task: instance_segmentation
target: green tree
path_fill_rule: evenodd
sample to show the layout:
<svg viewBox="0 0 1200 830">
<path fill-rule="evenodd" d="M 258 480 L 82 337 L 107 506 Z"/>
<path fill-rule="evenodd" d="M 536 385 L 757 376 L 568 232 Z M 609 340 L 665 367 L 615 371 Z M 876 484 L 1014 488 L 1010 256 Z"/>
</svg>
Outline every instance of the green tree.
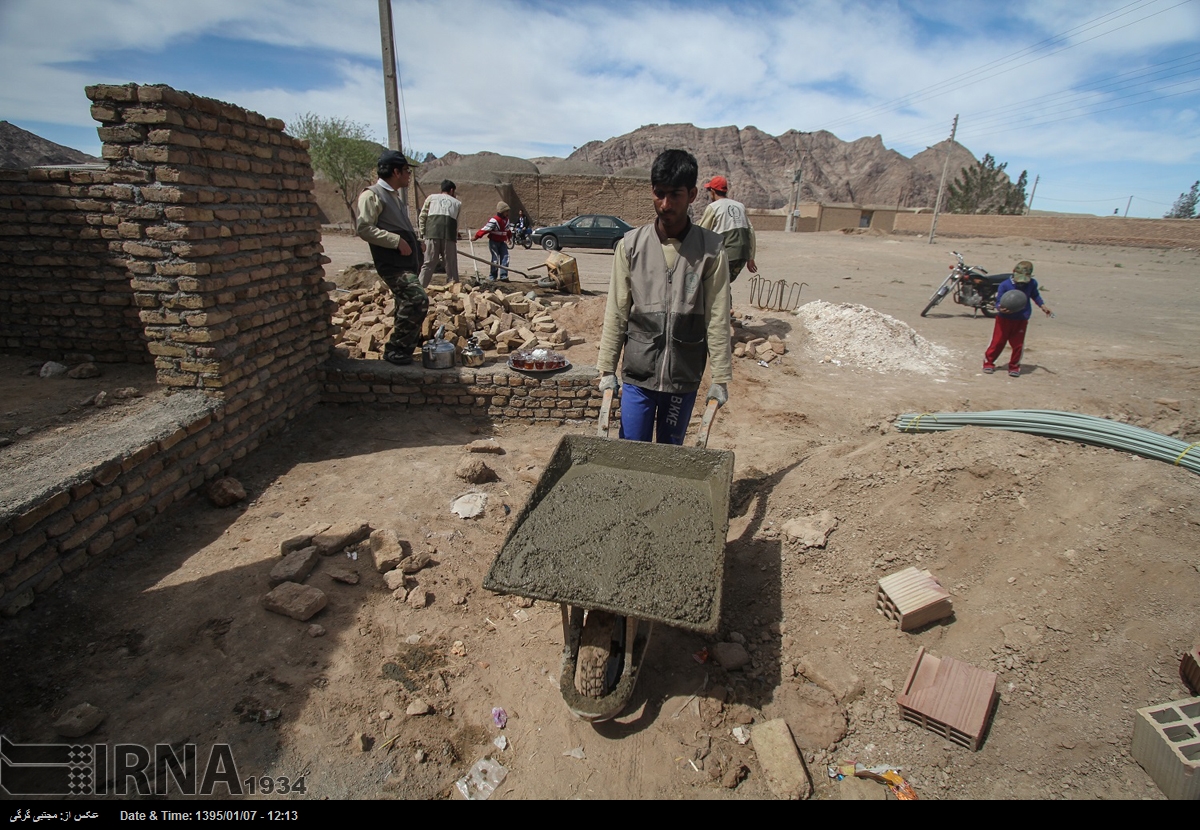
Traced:
<svg viewBox="0 0 1200 830">
<path fill-rule="evenodd" d="M 1026 197 L 1027 171 L 1022 171 L 1016 183 L 1012 183 L 1006 173 L 1007 162 L 998 164 L 990 153 L 970 167 L 962 168 L 959 175 L 948 187 L 947 211 L 951 213 L 990 214 L 1020 214 L 1024 212 Z"/>
<path fill-rule="evenodd" d="M 1197 218 L 1197 205 L 1200 200 L 1200 181 L 1196 181 L 1191 187 L 1189 192 L 1181 194 L 1164 218 L 1185 219 Z"/>
<path fill-rule="evenodd" d="M 309 112 L 298 116 L 288 130 L 295 136 L 309 142 L 309 152 L 313 167 L 332 183 L 341 197 L 353 223 L 356 219 L 356 195 L 374 178 L 377 161 L 384 148 L 375 141 L 369 129 L 365 125 L 341 118 L 325 118 Z"/>
</svg>

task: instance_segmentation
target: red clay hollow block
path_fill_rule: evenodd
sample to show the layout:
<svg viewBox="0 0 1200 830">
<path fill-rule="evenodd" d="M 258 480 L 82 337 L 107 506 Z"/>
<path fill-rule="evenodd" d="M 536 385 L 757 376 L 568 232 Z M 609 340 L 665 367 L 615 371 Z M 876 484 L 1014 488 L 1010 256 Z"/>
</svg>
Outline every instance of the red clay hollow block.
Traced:
<svg viewBox="0 0 1200 830">
<path fill-rule="evenodd" d="M 1138 709 L 1134 723 L 1132 755 L 1169 800 L 1200 800 L 1200 696 Z"/>
<path fill-rule="evenodd" d="M 978 749 L 999 699 L 996 689 L 997 675 L 951 658 L 936 658 L 921 646 L 898 700 L 903 718 L 974 751 Z"/>
<path fill-rule="evenodd" d="M 927 570 L 921 571 L 913 566 L 879 579 L 877 594 L 877 610 L 903 631 L 915 629 L 951 615 L 953 611 L 950 595 Z"/>
<path fill-rule="evenodd" d="M 1183 682 L 1194 695 L 1200 695 L 1200 643 L 1182 656 L 1180 666 L 1180 675 Z"/>
</svg>

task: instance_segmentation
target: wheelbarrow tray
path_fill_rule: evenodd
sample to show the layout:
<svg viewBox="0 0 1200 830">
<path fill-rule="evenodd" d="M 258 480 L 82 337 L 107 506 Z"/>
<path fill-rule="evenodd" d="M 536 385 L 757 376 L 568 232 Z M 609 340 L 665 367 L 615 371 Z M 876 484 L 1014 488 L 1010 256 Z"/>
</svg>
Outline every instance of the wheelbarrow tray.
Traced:
<svg viewBox="0 0 1200 830">
<path fill-rule="evenodd" d="M 720 614 L 730 491 L 734 459 L 733 452 L 574 435 L 562 436 L 550 460 L 508 534 L 483 583 L 488 590 L 616 613 L 708 634 L 717 632 Z"/>
</svg>

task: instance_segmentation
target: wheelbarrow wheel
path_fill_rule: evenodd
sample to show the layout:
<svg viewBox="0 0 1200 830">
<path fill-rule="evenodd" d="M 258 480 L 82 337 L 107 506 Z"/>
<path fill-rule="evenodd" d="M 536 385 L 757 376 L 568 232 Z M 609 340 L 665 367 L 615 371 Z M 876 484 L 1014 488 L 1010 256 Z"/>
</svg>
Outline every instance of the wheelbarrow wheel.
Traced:
<svg viewBox="0 0 1200 830">
<path fill-rule="evenodd" d="M 575 677 L 575 686 L 578 693 L 598 699 L 608 693 L 619 677 L 621 650 L 615 638 L 618 617 L 608 612 L 593 610 L 588 612 L 584 624 L 579 646 Z"/>
</svg>

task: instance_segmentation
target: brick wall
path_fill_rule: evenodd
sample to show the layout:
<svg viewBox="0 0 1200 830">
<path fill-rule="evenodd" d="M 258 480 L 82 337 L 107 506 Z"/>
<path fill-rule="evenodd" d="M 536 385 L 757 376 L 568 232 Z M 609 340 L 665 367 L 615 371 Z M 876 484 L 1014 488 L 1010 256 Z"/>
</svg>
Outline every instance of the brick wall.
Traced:
<svg viewBox="0 0 1200 830">
<path fill-rule="evenodd" d="M 178 391 L 166 403 L 59 447 L 39 444 L 37 457 L 9 457 L 8 475 L 0 483 L 0 612 L 10 616 L 67 573 L 132 542 L 134 530 L 208 480 L 214 478 L 321 399 L 320 367 L 332 348 L 331 312 L 309 159 L 305 145 L 283 133 L 283 123 L 220 101 L 191 96 L 164 86 L 88 86 L 108 168 L 104 172 L 40 173 L 10 177 L 0 184 L 21 191 L 0 203 L 20 230 L 0 236 L 0 254 L 20 258 L 16 280 L 34 281 L 45 300 L 30 330 L 62 350 L 61 322 L 44 311 L 65 296 L 96 298 L 70 300 L 71 315 L 121 328 L 127 356 L 134 342 L 153 357 L 160 382 Z M 51 237 L 37 228 L 77 228 L 80 244 L 67 250 L 38 240 L 21 247 L 22 234 Z M 42 200 L 36 211 L 27 208 L 36 197 Z M 76 312 L 99 307 L 101 315 Z M 16 236 L 17 248 L 3 247 Z"/>
<path fill-rule="evenodd" d="M 104 125 L 99 132 L 112 181 L 127 185 L 113 210 L 128 213 L 109 249 L 124 259 L 161 384 L 200 388 L 225 399 L 276 393 L 297 397 L 300 410 L 319 396 L 314 370 L 331 346 L 330 305 L 324 290 L 318 212 L 312 194 L 312 172 L 305 144 L 283 133 L 283 122 L 215 100 L 191 96 L 165 86 L 87 86 L 93 117 Z"/>
<path fill-rule="evenodd" d="M 329 402 L 387 404 L 405 408 L 433 406 L 451 414 L 498 419 L 527 419 L 531 421 L 555 422 L 598 418 L 602 395 L 596 385 L 597 371 L 592 367 L 574 367 L 545 378 L 530 377 L 510 370 L 504 365 L 427 371 L 419 366 L 397 367 L 379 361 L 333 358 L 324 365 L 324 400 Z M 620 411 L 614 400 L 613 417 Z"/>
<path fill-rule="evenodd" d="M 1004 216 L 943 214 L 938 217 L 937 235 L 952 237 L 1021 237 L 1057 242 L 1162 247 L 1200 247 L 1200 220 L 1134 219 L 1118 217 L 1096 217 Z M 929 235 L 932 214 L 901 213 L 896 216 L 895 231 Z"/>
<path fill-rule="evenodd" d="M 0 352 L 61 360 L 66 353 L 85 353 L 102 362 L 150 362 L 126 268 L 110 256 L 108 240 L 117 236 L 117 226 L 123 217 L 113 212 L 114 199 L 128 189 L 113 184 L 105 170 L 40 169 L 0 171 Z"/>
</svg>

